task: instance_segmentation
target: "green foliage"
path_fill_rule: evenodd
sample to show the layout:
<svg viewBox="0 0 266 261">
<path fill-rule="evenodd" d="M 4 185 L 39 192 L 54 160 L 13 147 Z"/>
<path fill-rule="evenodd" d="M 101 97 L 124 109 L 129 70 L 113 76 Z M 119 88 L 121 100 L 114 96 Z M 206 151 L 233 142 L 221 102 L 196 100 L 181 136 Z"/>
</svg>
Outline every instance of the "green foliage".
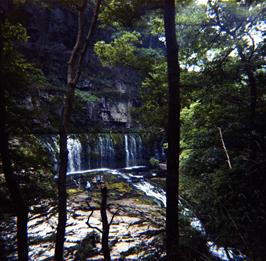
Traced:
<svg viewBox="0 0 266 261">
<path fill-rule="evenodd" d="M 166 127 L 167 121 L 166 123 L 167 117 L 167 95 L 168 91 L 167 91 L 166 68 L 166 62 L 162 62 L 157 64 L 152 67 L 152 71 L 148 75 L 143 82 L 140 90 L 141 94 L 141 98 L 143 102 L 142 106 L 135 111 L 139 114 L 139 120 L 148 126 L 152 125 L 161 128 Z"/>
<path fill-rule="evenodd" d="M 159 160 L 155 158 L 151 157 L 153 158 L 150 158 L 149 162 L 152 167 L 158 167 L 159 165 Z"/>
<path fill-rule="evenodd" d="M 113 182 L 109 184 L 108 185 L 108 190 L 111 192 L 113 192 L 113 189 L 116 193 L 117 192 L 121 194 L 129 193 L 132 189 L 127 183 L 121 182 Z"/>
<path fill-rule="evenodd" d="M 94 49 L 96 53 L 100 58 L 103 65 L 108 66 L 106 65 L 111 65 L 115 66 L 123 64 L 124 65 L 129 65 L 137 63 L 137 59 L 136 55 L 137 49 L 136 45 L 140 43 L 140 34 L 136 32 L 124 32 L 110 43 L 108 44 L 103 41 L 97 42 L 95 45 Z"/>
<path fill-rule="evenodd" d="M 114 143 L 115 146 L 121 146 L 122 148 L 122 144 L 124 143 L 124 136 L 122 134 L 118 133 L 110 133 L 111 138 L 113 143 Z"/>
<path fill-rule="evenodd" d="M 3 50 L 1 64 L 1 84 L 5 92 L 8 117 L 7 122 L 9 133 L 14 134 L 21 134 L 17 137 L 12 136 L 10 144 L 14 171 L 18 178 L 19 183 L 27 201 L 30 205 L 35 204 L 41 199 L 53 198 L 54 194 L 54 183 L 51 171 L 51 167 L 48 162 L 47 154 L 43 149 L 39 139 L 33 135 L 25 135 L 26 126 L 23 121 L 27 121 L 35 113 L 30 112 L 24 104 L 29 97 L 32 98 L 36 88 L 45 82 L 45 78 L 40 70 L 26 60 L 23 56 L 17 49 L 17 45 L 22 42 L 26 42 L 28 38 L 26 30 L 20 23 L 16 23 L 5 20 L 1 28 L 3 39 Z M 0 190 L 3 191 L 3 198 L 8 199 L 7 191 L 2 186 L 6 185 L 3 183 Z"/>
<path fill-rule="evenodd" d="M 5 89 L 6 101 L 7 99 L 8 122 L 12 133 L 17 133 L 25 131 L 29 126 L 29 120 L 38 115 L 38 111 L 36 110 L 32 111 L 22 105 L 29 101 L 36 102 L 36 94 L 43 85 L 46 85 L 46 80 L 42 72 L 32 64 L 27 61 L 24 57 L 17 49 L 18 44 L 25 43 L 28 39 L 26 29 L 18 22 L 13 23 L 6 19 L 2 27 L 3 40 L 3 49 L 1 65 L 1 83 Z"/>
<path fill-rule="evenodd" d="M 265 219 L 265 201 L 262 196 L 265 192 L 265 180 L 262 176 L 265 164 L 265 140 L 264 126 L 265 111 L 265 70 L 261 70 L 265 62 L 263 58 L 265 52 L 262 43 L 254 41 L 254 35 L 264 35 L 260 24 L 263 20 L 261 12 L 264 6 L 254 4 L 252 8 L 237 4 L 232 1 L 210 1 L 208 5 L 208 13 L 205 6 L 193 5 L 184 6 L 180 8 L 177 17 L 177 35 L 180 48 L 181 79 L 182 85 L 181 95 L 182 99 L 181 126 L 181 189 L 182 195 L 190 204 L 194 211 L 204 224 L 207 232 L 216 243 L 225 246 L 232 246 L 251 256 L 260 257 L 264 256 L 264 250 L 260 242 L 264 242 L 265 234 L 255 235 L 258 225 L 264 228 L 266 224 Z M 143 125 L 165 129 L 167 114 L 167 93 L 166 64 L 162 57 L 153 62 L 146 72 L 145 77 L 140 90 L 142 106 L 134 111 L 135 115 Z M 250 106 L 249 81 L 247 71 L 247 65 L 254 74 L 258 93 L 255 121 L 256 128 L 255 133 L 257 145 L 256 161 L 250 159 L 252 152 L 249 145 L 252 135 L 249 129 Z M 137 64 L 134 56 L 138 56 L 141 49 L 136 45 L 129 60 L 121 59 L 122 54 L 117 51 L 116 58 L 110 54 L 106 59 L 112 65 L 118 65 L 121 60 L 125 65 Z M 158 15 L 148 20 L 153 34 L 163 36 L 163 19 Z M 218 127 L 222 128 L 223 136 L 234 169 L 229 169 L 224 150 L 219 134 Z M 118 22 L 119 26 L 126 25 L 123 21 L 128 21 L 131 25 L 134 18 L 121 17 Z M 127 0 L 125 4 L 120 6 L 133 12 L 134 6 L 130 9 Z M 115 3 L 112 2 L 114 8 L 106 17 L 114 15 Z M 125 10 L 118 9 L 121 15 L 125 15 Z M 112 49 L 113 45 L 108 45 L 106 49 Z M 218 13 L 221 24 L 218 24 Z M 259 202 L 258 207 L 255 202 Z"/>
<path fill-rule="evenodd" d="M 142 44 L 141 38 L 141 34 L 135 31 L 131 32 L 126 31 L 120 34 L 110 43 L 105 43 L 104 41 L 100 41 L 95 44 L 94 50 L 100 59 L 101 63 L 105 66 L 124 66 L 132 68 L 138 70 L 142 74 L 144 74 L 151 70 L 151 66 L 162 59 L 162 51 L 149 48 L 141 48 L 139 44 Z"/>
<path fill-rule="evenodd" d="M 180 1 L 176 22 L 178 43 L 180 48 L 181 80 L 182 85 L 181 92 L 182 103 L 181 110 L 181 139 L 180 168 L 181 172 L 180 189 L 183 199 L 205 226 L 207 235 L 219 245 L 233 247 L 248 255 L 253 260 L 262 260 L 266 256 L 264 247 L 266 222 L 265 215 L 266 204 L 265 153 L 266 143 L 265 132 L 266 97 L 265 80 L 265 47 L 262 39 L 265 34 L 264 9 L 266 3 L 255 1 L 238 2 L 232 1 L 209 1 L 206 7 L 195 4 L 185 5 Z M 127 0 L 123 1 L 107 0 L 101 7 L 101 26 L 113 27 L 113 40 L 109 43 L 102 41 L 96 42 L 94 50 L 104 66 L 125 66 L 139 71 L 143 79 L 140 89 L 141 106 L 134 110 L 134 116 L 142 126 L 157 129 L 151 135 L 145 134 L 147 143 L 161 135 L 167 125 L 168 98 L 166 64 L 164 57 L 164 48 L 158 49 L 144 48 L 145 37 L 151 35 L 164 37 L 163 20 L 160 10 L 152 11 L 150 16 L 142 16 L 162 1 Z M 41 72 L 28 62 L 17 50 L 17 44 L 28 40 L 25 28 L 19 23 L 15 23 L 10 21 L 5 22 L 3 26 L 4 50 L 1 65 L 1 84 L 5 84 L 7 92 L 10 130 L 23 132 L 31 112 L 19 105 L 25 100 L 25 95 L 33 96 L 35 88 L 40 88 L 45 81 Z M 53 196 L 54 184 L 48 158 L 36 135 L 13 137 L 11 143 L 14 168 L 24 192 L 31 205 L 39 200 Z M 182 216 L 181 221 L 182 231 L 181 248 L 186 251 L 191 245 L 205 249 L 205 243 L 201 236 L 191 229 L 187 219 Z M 254 121 L 255 128 L 250 131 L 250 73 L 254 76 L 257 94 Z M 76 90 L 77 106 L 97 102 L 99 98 L 92 93 Z M 98 78 L 98 85 L 105 87 L 99 93 L 112 98 L 117 96 L 118 92 L 111 90 L 113 81 L 107 82 Z M 109 189 L 114 193 L 125 194 L 131 189 L 122 182 L 110 183 Z M 110 133 L 115 149 L 119 148 L 122 159 L 123 134 Z M 3 178 L 0 176 L 1 205 L 8 206 L 8 200 Z M 222 130 L 224 140 L 233 168 L 229 169 L 218 128 Z M 98 137 L 95 133 L 86 137 L 91 146 L 95 146 Z M 66 7 L 74 7 L 78 1 L 64 1 L 58 1 Z M 57 96 L 49 99 L 52 104 L 58 104 L 64 91 Z M 91 247 L 81 246 L 81 257 L 86 256 Z M 160 162 L 152 158 L 150 164 L 155 166 Z M 195 252 L 188 260 L 199 258 Z M 252 139 L 256 145 L 255 150 L 250 146 Z M 139 26 L 133 30 L 132 25 Z M 56 118 L 52 124 L 56 126 Z M 81 112 L 77 109 L 79 118 Z M 163 147 L 167 150 L 166 142 Z M 97 159 L 98 155 L 92 155 Z"/>
<path fill-rule="evenodd" d="M 26 30 L 20 23 L 13 24 L 6 20 L 2 28 L 2 32 L 4 41 L 3 54 L 3 62 L 1 66 L 1 69 L 3 77 L 3 84 L 8 85 L 10 91 L 12 91 L 12 86 L 15 85 L 13 89 L 17 90 L 16 86 L 19 84 L 24 87 L 26 83 L 40 81 L 45 81 L 41 71 L 35 67 L 30 63 L 28 63 L 25 59 L 16 49 L 15 44 L 19 42 L 27 42 L 28 38 Z"/>
<path fill-rule="evenodd" d="M 13 161 L 13 166 L 14 172 L 17 176 L 17 178 L 24 196 L 29 205 L 39 204 L 40 200 L 50 199 L 55 199 L 55 184 L 52 171 L 52 167 L 49 162 L 47 151 L 43 147 L 40 141 L 40 138 L 34 135 L 23 135 L 25 136 L 15 137 L 10 141 L 11 154 Z M 0 179 L 0 192 L 2 200 L 0 201 L 1 207 L 5 209 L 8 213 L 10 210 L 9 195 L 6 189 L 6 185 L 4 181 Z"/>
<path fill-rule="evenodd" d="M 10 51 L 10 49 L 15 50 L 13 49 L 12 48 L 12 42 L 15 41 L 22 41 L 24 42 L 28 40 L 28 36 L 25 27 L 23 27 L 21 23 L 14 24 L 10 23 L 7 19 L 3 25 L 2 29 L 4 40 L 5 38 L 4 54 L 8 48 Z"/>
<path fill-rule="evenodd" d="M 250 152 L 249 141 L 251 137 L 249 131 L 249 96 L 246 82 L 241 80 L 242 76 L 239 72 L 240 63 L 235 59 L 230 59 L 220 68 L 209 66 L 200 79 L 202 89 L 194 89 L 189 96 L 190 102 L 182 109 L 181 116 L 182 125 L 181 132 L 181 170 L 182 174 L 181 181 L 182 196 L 188 200 L 204 224 L 206 229 L 219 245 L 232 246 L 251 256 L 263 256 L 264 253 L 259 243 L 265 235 L 264 234 L 256 235 L 253 232 L 259 224 L 264 227 L 266 224 L 266 220 L 256 217 L 264 215 L 265 202 L 262 198 L 265 188 L 265 180 L 261 178 L 259 182 L 250 181 L 258 178 L 262 174 L 265 162 L 263 158 L 264 152 L 260 151 L 257 155 L 256 162 L 250 161 Z M 234 170 L 229 169 L 221 139 L 219 135 L 218 126 L 222 129 L 224 139 Z M 257 126 L 259 126 L 259 111 L 263 110 L 266 114 L 265 107 L 257 103 Z M 265 142 L 264 138 L 258 138 L 264 136 L 257 127 L 257 142 L 261 144 Z M 257 191 L 256 197 L 251 195 L 249 191 Z M 228 238 L 228 232 L 233 236 Z M 252 242 L 246 239 L 252 237 Z M 260 202 L 258 206 L 253 202 Z M 257 77 L 258 87 L 260 81 Z M 265 88 L 259 90 L 265 92 Z"/>
<path fill-rule="evenodd" d="M 151 34 L 154 35 L 162 34 L 164 32 L 164 28 L 163 17 L 162 17 L 158 15 L 153 15 L 155 16 L 152 16 L 150 21 L 151 29 Z"/>
<path fill-rule="evenodd" d="M 138 22 L 142 15 L 144 15 L 146 10 L 154 9 L 158 8 L 162 6 L 161 0 L 108 0 L 106 4 L 102 6 L 102 9 L 100 15 L 100 19 L 104 27 L 105 26 L 113 26 L 119 29 L 123 28 L 127 28 L 131 27 Z"/>
<path fill-rule="evenodd" d="M 88 92 L 84 91 L 76 90 L 75 93 L 76 97 L 82 101 L 82 102 L 89 103 L 94 103 L 100 100 L 99 99 L 97 96 L 96 96 Z"/>
</svg>

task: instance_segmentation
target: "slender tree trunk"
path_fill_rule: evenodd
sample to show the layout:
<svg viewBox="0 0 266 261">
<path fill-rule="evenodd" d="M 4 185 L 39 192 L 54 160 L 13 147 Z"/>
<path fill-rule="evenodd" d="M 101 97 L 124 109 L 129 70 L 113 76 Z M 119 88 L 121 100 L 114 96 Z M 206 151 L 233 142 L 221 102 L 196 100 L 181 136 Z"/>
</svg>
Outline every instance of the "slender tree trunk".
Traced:
<svg viewBox="0 0 266 261">
<path fill-rule="evenodd" d="M 2 166 L 5 178 L 7 185 L 15 211 L 17 219 L 17 243 L 18 261 L 28 261 L 28 236 L 27 231 L 28 213 L 28 209 L 26 204 L 21 193 L 19 186 L 17 182 L 16 177 L 13 172 L 12 167 L 9 145 L 9 139 L 7 129 L 7 114 L 6 109 L 5 90 L 5 86 L 1 83 L 0 88 L 0 150 L 2 161 Z M 4 21 L 4 14 L 1 13 L 0 30 L 0 64 L 3 64 L 3 44 L 2 25 Z M 2 81 L 3 77 L 1 69 L 0 70 L 0 83 Z"/>
<path fill-rule="evenodd" d="M 75 88 L 80 76 L 81 67 L 85 54 L 87 50 L 89 41 L 91 38 L 95 30 L 101 1 L 97 0 L 95 10 L 87 36 L 88 37 L 84 37 L 85 33 L 85 13 L 88 1 L 89 0 L 83 0 L 82 5 L 78 8 L 79 16 L 79 20 L 78 33 L 75 45 L 72 51 L 71 56 L 68 62 L 67 83 L 67 92 L 65 101 L 64 106 L 61 126 L 60 133 L 60 162 L 58 184 L 58 222 L 56 239 L 55 254 L 55 260 L 59 261 L 64 260 L 64 250 L 65 230 L 67 219 L 67 203 L 66 182 L 66 178 L 68 158 L 67 141 L 68 127 L 73 109 L 74 104 L 75 92 Z"/>
<path fill-rule="evenodd" d="M 179 170 L 179 153 L 180 147 L 179 143 L 180 137 L 180 120 L 179 122 L 180 114 L 180 81 L 179 79 L 180 71 L 178 59 L 178 46 L 176 38 L 175 17 L 175 0 L 165 0 L 164 13 L 164 18 L 166 42 L 167 54 L 168 76 L 169 93 L 168 100 L 169 105 L 168 112 L 168 131 L 167 129 L 168 141 L 167 166 L 166 193 L 167 200 L 166 215 L 166 242 L 167 260 L 178 260 L 179 256 L 178 250 L 179 238 L 178 204 Z"/>
<path fill-rule="evenodd" d="M 5 178 L 7 185 L 15 211 L 17 219 L 17 244 L 18 260 L 23 261 L 28 260 L 28 236 L 27 231 L 28 213 L 28 209 L 23 199 L 21 192 L 17 183 L 16 178 L 13 172 L 12 167 L 9 147 L 8 142 L 9 138 L 8 137 L 6 125 L 6 118 L 5 103 L 3 86 L 1 84 L 0 91 L 0 116 L 1 114 L 0 121 L 0 149 L 2 161 L 2 165 Z"/>
<path fill-rule="evenodd" d="M 255 117 L 256 117 L 257 97 L 257 88 L 253 70 L 251 65 L 250 64 L 246 64 L 245 67 L 246 73 L 248 77 L 249 82 L 250 94 L 250 111 L 249 122 L 250 128 L 251 142 L 250 147 L 251 151 L 250 156 L 251 160 L 255 161 L 257 157 L 257 152 L 256 135 L 255 137 L 256 130 Z"/>
<path fill-rule="evenodd" d="M 253 70 L 251 67 L 251 65 L 247 64 L 246 67 L 246 72 L 248 76 L 250 89 L 250 126 L 251 130 L 255 130 L 255 119 L 257 103 L 257 90 L 256 83 Z"/>
<path fill-rule="evenodd" d="M 237 48 L 239 56 L 243 65 L 244 69 L 245 72 L 248 78 L 249 94 L 249 125 L 250 139 L 249 143 L 250 151 L 250 159 L 255 162 L 257 155 L 257 147 L 255 134 L 256 130 L 255 118 L 256 116 L 257 100 L 258 98 L 256 80 L 254 74 L 253 67 L 249 59 L 251 59 L 252 58 L 247 59 L 244 54 L 242 49 L 239 45 Z"/>
<path fill-rule="evenodd" d="M 105 261 L 110 261 L 111 259 L 110 255 L 110 251 L 108 242 L 109 238 L 109 231 L 110 225 L 109 225 L 106 211 L 107 207 L 107 189 L 105 185 L 101 190 L 102 199 L 101 202 L 101 210 L 100 208 L 102 223 L 102 249 Z"/>
</svg>

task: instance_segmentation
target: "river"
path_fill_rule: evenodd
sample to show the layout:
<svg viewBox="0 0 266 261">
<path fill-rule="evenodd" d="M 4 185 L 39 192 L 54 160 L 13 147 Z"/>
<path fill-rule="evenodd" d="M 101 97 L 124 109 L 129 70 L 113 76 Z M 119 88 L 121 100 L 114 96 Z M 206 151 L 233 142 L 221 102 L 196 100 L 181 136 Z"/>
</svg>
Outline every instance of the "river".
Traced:
<svg viewBox="0 0 266 261">
<path fill-rule="evenodd" d="M 75 180 L 75 177 L 82 175 L 87 175 L 91 173 L 102 174 L 119 175 L 125 181 L 137 190 L 141 191 L 151 198 L 164 209 L 166 206 L 166 193 L 163 188 L 149 181 L 151 177 L 158 175 L 150 171 L 146 165 L 137 165 L 145 163 L 145 160 L 143 160 L 144 148 L 141 136 L 137 134 L 124 134 L 119 149 L 110 135 L 98 135 L 94 146 L 84 146 L 78 137 L 69 136 L 68 141 L 68 148 L 69 152 L 68 161 L 68 177 Z M 218 247 L 215 243 L 210 240 L 207 240 L 207 245 L 209 250 L 212 255 L 217 257 L 221 260 L 225 261 L 236 260 L 244 260 L 245 256 L 237 255 L 233 249 L 227 248 L 227 252 L 223 247 Z M 192 215 L 192 211 L 186 208 L 182 208 L 182 205 L 180 201 L 180 207 L 183 212 L 182 214 L 187 215 L 190 220 L 190 223 L 192 227 L 199 231 L 207 237 L 206 232 L 201 222 L 197 217 Z M 46 146 L 56 160 L 58 151 L 57 139 L 53 137 L 46 144 Z M 164 156 L 162 151 L 158 154 L 158 149 L 157 147 L 152 156 L 156 158 Z M 59 165 L 55 159 L 54 164 L 55 168 Z M 116 167 L 120 165 L 120 169 Z M 117 156 L 118 153 L 120 157 Z"/>
</svg>

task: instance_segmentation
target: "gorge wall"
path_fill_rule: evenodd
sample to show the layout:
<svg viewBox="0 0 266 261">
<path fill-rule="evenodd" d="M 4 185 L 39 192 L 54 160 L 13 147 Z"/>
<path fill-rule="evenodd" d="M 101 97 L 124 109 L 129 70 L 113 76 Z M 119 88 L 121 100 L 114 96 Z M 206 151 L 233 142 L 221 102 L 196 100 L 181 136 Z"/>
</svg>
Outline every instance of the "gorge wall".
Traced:
<svg viewBox="0 0 266 261">
<path fill-rule="evenodd" d="M 34 86 L 34 90 L 23 102 L 23 106 L 32 111 L 32 117 L 24 124 L 31 124 L 31 130 L 42 132 L 56 132 L 59 126 L 62 107 L 62 101 L 65 91 L 67 64 L 71 51 L 75 41 L 77 30 L 77 15 L 71 10 L 54 6 L 44 6 L 41 8 L 33 4 L 29 4 L 22 10 L 25 15 L 25 23 L 29 37 L 29 41 L 20 48 L 23 54 L 33 63 L 44 72 L 45 76 L 48 80 L 46 84 Z M 100 129 L 105 128 L 119 130 L 139 126 L 131 117 L 132 108 L 140 105 L 139 96 L 139 87 L 141 83 L 141 78 L 135 70 L 123 67 L 103 67 L 96 56 L 93 51 L 93 43 L 99 40 L 110 41 L 112 32 L 112 29 L 98 29 L 90 45 L 86 55 L 82 73 L 77 86 L 76 103 L 71 128 L 71 132 L 79 132 L 91 130 L 93 128 Z M 148 44 L 154 44 L 155 40 L 150 41 L 144 41 Z M 90 20 L 90 12 L 88 12 L 88 25 Z"/>
</svg>

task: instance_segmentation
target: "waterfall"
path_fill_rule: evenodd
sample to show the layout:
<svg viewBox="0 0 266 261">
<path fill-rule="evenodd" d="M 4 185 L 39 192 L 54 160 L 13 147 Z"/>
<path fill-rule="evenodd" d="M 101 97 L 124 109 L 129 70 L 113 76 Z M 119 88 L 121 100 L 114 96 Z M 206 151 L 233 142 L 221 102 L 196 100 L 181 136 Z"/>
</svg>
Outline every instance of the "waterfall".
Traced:
<svg viewBox="0 0 266 261">
<path fill-rule="evenodd" d="M 115 143 L 110 134 L 100 134 L 95 138 L 94 143 L 90 144 L 87 142 L 86 150 L 82 149 L 82 145 L 78 137 L 68 136 L 67 143 L 67 147 L 69 152 L 68 157 L 68 172 L 74 175 L 78 174 L 79 175 L 98 172 L 99 173 L 108 172 L 114 175 L 119 175 L 135 188 L 141 191 L 164 207 L 166 207 L 166 195 L 165 191 L 154 183 L 150 182 L 147 174 L 140 166 L 136 166 L 143 162 L 143 144 L 140 135 L 130 133 L 132 134 L 124 134 L 124 141 L 115 146 Z M 58 137 L 53 136 L 43 138 L 43 143 L 49 152 L 55 165 L 57 165 L 59 149 L 58 142 Z M 205 236 L 206 233 L 200 220 L 188 209 L 185 208 L 181 211 L 189 218 L 191 226 L 200 232 Z M 222 260 L 228 260 L 225 249 L 222 247 L 218 247 L 214 242 L 208 241 L 207 245 L 211 253 Z M 122 160 L 119 164 L 120 169 L 125 162 L 127 168 L 117 170 L 115 169 L 107 169 L 116 166 L 116 158 L 119 151 L 120 151 Z M 162 144 L 153 147 L 156 156 L 160 157 L 163 155 Z M 245 260 L 243 256 L 235 256 L 233 249 L 229 249 L 229 254 L 232 260 Z M 78 186 L 82 186 L 82 181 L 72 178 L 74 183 Z M 82 139 L 83 143 L 87 141 Z M 179 206 L 182 207 L 181 201 Z M 87 166 L 90 170 L 86 170 Z M 143 175 L 139 174 L 143 171 Z M 85 185 L 89 186 L 86 182 Z"/>
<path fill-rule="evenodd" d="M 143 148 L 141 136 L 137 135 L 136 137 L 137 147 L 137 159 L 139 160 L 143 160 L 143 154 L 142 156 L 143 150 Z"/>
<path fill-rule="evenodd" d="M 129 165 L 130 155 L 128 147 L 129 147 L 128 144 L 128 136 L 126 133 L 124 139 L 125 137 L 125 147 L 126 161 L 126 165 L 128 168 Z"/>
<path fill-rule="evenodd" d="M 115 154 L 114 145 L 112 139 L 110 135 L 99 135 L 96 147 L 96 151 L 95 152 L 97 156 L 97 162 L 96 167 L 108 167 L 113 164 Z"/>
<path fill-rule="evenodd" d="M 68 158 L 68 172 L 72 172 L 76 171 L 81 170 L 81 153 L 82 147 L 80 142 L 79 139 L 70 137 L 69 136 L 67 140 Z"/>
<path fill-rule="evenodd" d="M 41 141 L 41 142 L 48 152 L 49 158 L 53 166 L 53 170 L 56 174 L 57 173 L 58 167 L 58 161 L 59 149 L 58 140 L 56 136 L 54 135 L 50 135 L 52 136 L 45 136 L 40 139 Z"/>
<path fill-rule="evenodd" d="M 68 148 L 69 152 L 68 159 L 69 162 L 68 167 L 68 172 L 76 172 L 82 170 L 95 168 L 110 167 L 115 164 L 115 151 L 113 141 L 110 135 L 106 134 L 99 134 L 96 138 L 94 144 L 90 144 L 84 140 L 83 145 L 85 150 L 82 150 L 82 144 L 78 138 L 68 138 Z"/>
<path fill-rule="evenodd" d="M 126 167 L 137 165 L 139 164 L 142 159 L 142 140 L 140 136 L 136 134 L 125 134 L 124 137 L 125 150 L 126 162 Z"/>
<path fill-rule="evenodd" d="M 99 134 L 95 136 L 77 135 L 69 135 L 67 140 L 68 158 L 68 173 L 87 170 L 85 169 L 110 168 L 115 168 L 130 167 L 138 165 L 142 165 L 145 163 L 143 159 L 143 143 L 140 135 L 136 133 L 131 133 L 129 134 L 115 134 L 116 136 L 108 134 Z M 51 161 L 54 166 L 54 171 L 58 173 L 59 153 L 58 136 L 54 135 L 55 136 L 49 136 L 43 137 L 43 143 L 50 155 Z"/>
</svg>

